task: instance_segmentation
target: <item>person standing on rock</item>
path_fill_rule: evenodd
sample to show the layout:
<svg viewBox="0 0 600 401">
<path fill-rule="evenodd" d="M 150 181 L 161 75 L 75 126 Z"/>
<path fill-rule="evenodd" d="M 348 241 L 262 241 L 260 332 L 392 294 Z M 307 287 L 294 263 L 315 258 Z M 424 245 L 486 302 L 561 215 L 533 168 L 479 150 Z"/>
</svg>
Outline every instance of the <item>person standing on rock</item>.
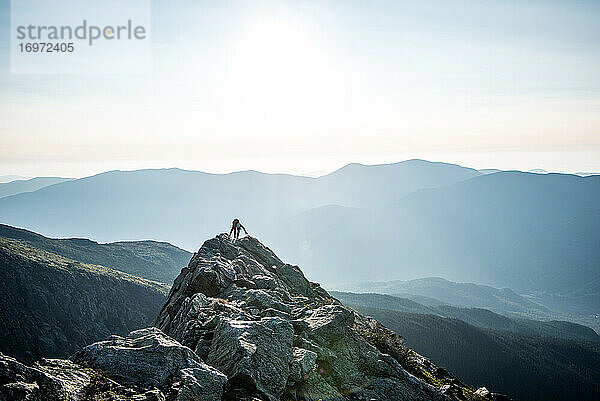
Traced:
<svg viewBox="0 0 600 401">
<path fill-rule="evenodd" d="M 240 231 L 243 229 L 246 235 L 248 235 L 248 233 L 244 226 L 240 223 L 239 218 L 238 220 L 237 218 L 233 220 L 231 229 L 229 235 L 231 236 L 232 232 L 234 235 L 234 239 L 239 239 Z"/>
</svg>

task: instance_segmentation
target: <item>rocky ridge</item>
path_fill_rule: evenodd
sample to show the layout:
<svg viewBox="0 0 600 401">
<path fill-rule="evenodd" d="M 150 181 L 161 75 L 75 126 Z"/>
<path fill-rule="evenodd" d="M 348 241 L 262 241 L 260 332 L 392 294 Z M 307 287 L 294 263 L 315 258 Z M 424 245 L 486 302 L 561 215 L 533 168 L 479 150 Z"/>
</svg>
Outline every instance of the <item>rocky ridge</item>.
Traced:
<svg viewBox="0 0 600 401">
<path fill-rule="evenodd" d="M 398 336 L 374 320 L 343 306 L 316 283 L 309 282 L 298 267 L 283 262 L 268 248 L 251 236 L 232 242 L 225 233 L 207 240 L 176 279 L 154 327 L 135 331 L 124 337 L 118 336 L 87 346 L 67 360 L 41 360 L 30 368 L 9 357 L 0 355 L 0 400 L 204 400 L 208 401 L 349 400 L 485 400 L 502 399 L 482 388 L 475 391 L 426 359 L 406 348 Z"/>
</svg>

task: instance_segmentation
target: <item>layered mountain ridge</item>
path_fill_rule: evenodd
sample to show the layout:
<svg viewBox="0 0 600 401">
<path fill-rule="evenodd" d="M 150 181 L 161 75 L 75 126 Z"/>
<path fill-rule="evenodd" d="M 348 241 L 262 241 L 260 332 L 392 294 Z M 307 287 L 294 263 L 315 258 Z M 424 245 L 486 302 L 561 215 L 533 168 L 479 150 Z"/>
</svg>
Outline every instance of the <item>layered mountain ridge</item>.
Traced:
<svg viewBox="0 0 600 401">
<path fill-rule="evenodd" d="M 484 389 L 474 390 L 428 360 L 405 347 L 399 337 L 376 321 L 343 306 L 316 283 L 309 282 L 298 267 L 283 262 L 268 248 L 251 236 L 232 242 L 225 233 L 205 242 L 176 279 L 167 300 L 156 321 L 156 327 L 134 331 L 126 336 L 112 336 L 106 340 L 87 346 L 66 360 L 41 360 L 30 368 L 7 356 L 0 355 L 0 399 L 21 400 L 225 400 L 271 401 L 280 400 L 427 400 L 506 399 Z"/>
<path fill-rule="evenodd" d="M 503 171 L 483 175 L 476 170 L 454 165 L 416 160 L 408 160 L 400 163 L 372 166 L 351 164 L 333 173 L 317 178 L 246 171 L 227 174 L 212 174 L 174 169 L 126 171 L 113 171 L 57 184 L 0 199 L 0 219 L 4 223 L 28 228 L 52 237 L 84 237 L 106 242 L 150 238 L 162 240 L 190 249 L 230 223 L 229 216 L 239 218 L 245 226 L 276 248 L 280 256 L 303 266 L 306 273 L 329 288 L 346 282 L 398 279 L 433 276 L 509 288 L 581 317 L 597 312 L 599 304 L 598 243 L 600 220 L 597 205 L 600 198 L 600 176 L 583 177 L 567 174 L 538 174 L 515 171 Z M 368 252 L 371 248 L 383 248 L 387 252 Z"/>
<path fill-rule="evenodd" d="M 168 243 L 148 240 L 144 241 L 133 241 L 106 243 L 100 243 L 82 238 L 65 238 L 59 239 L 46 237 L 34 232 L 0 223 L 0 238 L 19 241 L 36 248 L 67 258 L 85 263 L 104 266 L 146 279 L 170 284 L 177 275 L 182 267 L 186 265 L 192 254 Z"/>
</svg>

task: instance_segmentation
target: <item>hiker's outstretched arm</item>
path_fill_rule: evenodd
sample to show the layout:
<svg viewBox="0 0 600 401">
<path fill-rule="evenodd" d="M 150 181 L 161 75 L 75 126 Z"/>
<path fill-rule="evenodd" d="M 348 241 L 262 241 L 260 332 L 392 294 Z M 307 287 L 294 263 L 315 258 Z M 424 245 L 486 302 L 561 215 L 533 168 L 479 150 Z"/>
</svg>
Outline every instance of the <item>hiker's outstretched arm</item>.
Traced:
<svg viewBox="0 0 600 401">
<path fill-rule="evenodd" d="M 248 235 L 248 233 L 244 226 L 240 224 L 246 235 L 247 233 Z"/>
</svg>

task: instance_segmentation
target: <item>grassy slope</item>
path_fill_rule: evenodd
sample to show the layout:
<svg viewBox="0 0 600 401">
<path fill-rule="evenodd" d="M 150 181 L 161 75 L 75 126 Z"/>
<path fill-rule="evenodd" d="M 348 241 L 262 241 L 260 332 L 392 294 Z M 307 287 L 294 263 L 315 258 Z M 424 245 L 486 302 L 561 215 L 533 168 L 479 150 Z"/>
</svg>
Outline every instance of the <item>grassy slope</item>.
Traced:
<svg viewBox="0 0 600 401">
<path fill-rule="evenodd" d="M 0 278 L 3 284 L 0 288 L 1 309 L 0 314 L 0 351 L 26 361 L 31 361 L 44 357 L 65 357 L 80 347 L 113 334 L 124 334 L 134 329 L 151 325 L 163 303 L 168 290 L 166 285 L 134 276 L 102 266 L 81 263 L 49 252 L 37 249 L 17 241 L 0 238 Z"/>
<path fill-rule="evenodd" d="M 41 249 L 75 260 L 87 263 L 106 266 L 141 277 L 170 284 L 180 271 L 182 267 L 186 266 L 191 257 L 191 253 L 167 243 L 154 241 L 143 241 L 121 242 L 102 244 L 86 239 L 52 239 L 33 232 L 5 225 L 0 225 L 0 237 L 18 240 L 37 248 Z"/>
</svg>

